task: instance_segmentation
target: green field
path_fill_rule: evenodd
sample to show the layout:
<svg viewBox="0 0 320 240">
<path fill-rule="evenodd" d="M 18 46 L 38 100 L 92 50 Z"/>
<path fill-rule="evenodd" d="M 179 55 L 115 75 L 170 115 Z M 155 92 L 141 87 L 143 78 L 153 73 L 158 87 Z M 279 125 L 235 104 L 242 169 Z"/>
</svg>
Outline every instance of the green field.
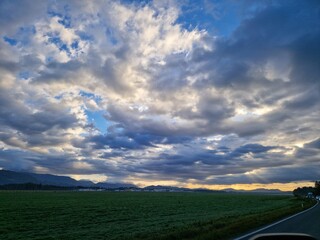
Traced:
<svg viewBox="0 0 320 240">
<path fill-rule="evenodd" d="M 301 210 L 301 201 L 289 196 L 279 196 L 213 193 L 164 193 L 122 192 L 26 192 L 2 191 L 0 195 L 0 239 L 214 239 L 228 239 L 251 228 L 261 225 L 294 212 Z"/>
</svg>

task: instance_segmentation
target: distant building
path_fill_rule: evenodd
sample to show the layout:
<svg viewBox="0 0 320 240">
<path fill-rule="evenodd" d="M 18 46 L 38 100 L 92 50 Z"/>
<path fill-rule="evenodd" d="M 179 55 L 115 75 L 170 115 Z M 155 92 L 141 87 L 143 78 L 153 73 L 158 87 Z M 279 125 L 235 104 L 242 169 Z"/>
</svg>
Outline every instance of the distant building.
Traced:
<svg viewBox="0 0 320 240">
<path fill-rule="evenodd" d="M 83 192 L 88 192 L 99 191 L 103 191 L 103 189 L 99 189 L 87 188 L 82 188 L 78 189 L 78 191 Z"/>
</svg>

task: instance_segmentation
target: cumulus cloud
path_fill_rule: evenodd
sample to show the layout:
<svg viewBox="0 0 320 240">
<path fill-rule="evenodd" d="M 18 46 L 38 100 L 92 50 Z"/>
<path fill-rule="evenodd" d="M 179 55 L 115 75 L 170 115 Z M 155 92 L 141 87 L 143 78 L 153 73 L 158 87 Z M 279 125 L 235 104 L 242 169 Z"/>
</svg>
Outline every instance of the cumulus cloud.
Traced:
<svg viewBox="0 0 320 240">
<path fill-rule="evenodd" d="M 224 1 L 213 4 L 201 0 L 197 6 L 191 0 L 180 3 L 169 1 L 151 1 L 147 3 L 118 1 L 40 1 L 35 3 L 27 1 L 1 1 L 0 6 L 1 37 L 0 42 L 0 150 L 0 167 L 16 170 L 36 171 L 40 169 L 57 174 L 81 175 L 104 174 L 112 179 L 165 180 L 181 183 L 218 184 L 290 182 L 311 180 L 319 174 L 316 170 L 319 153 L 319 109 L 320 95 L 319 74 L 320 51 L 319 4 L 313 0 L 300 2 L 280 1 L 243 2 L 239 3 Z M 308 179 L 307 170 L 313 174 Z"/>
</svg>

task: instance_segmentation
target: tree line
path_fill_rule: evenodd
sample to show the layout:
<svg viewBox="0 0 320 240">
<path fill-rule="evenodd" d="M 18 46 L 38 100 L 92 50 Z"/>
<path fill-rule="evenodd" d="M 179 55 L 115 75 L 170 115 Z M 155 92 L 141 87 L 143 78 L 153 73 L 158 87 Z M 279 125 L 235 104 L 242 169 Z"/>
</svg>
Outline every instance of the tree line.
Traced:
<svg viewBox="0 0 320 240">
<path fill-rule="evenodd" d="M 77 189 L 74 187 L 70 187 L 58 186 L 48 185 L 29 183 L 23 183 L 21 184 L 12 184 L 0 185 L 0 190 L 72 190 Z"/>
<path fill-rule="evenodd" d="M 303 198 L 311 195 L 312 193 L 312 196 L 320 196 L 320 179 L 319 181 L 315 181 L 315 183 L 314 187 L 301 187 L 297 188 L 293 191 L 293 195 L 300 198 L 303 197 Z"/>
</svg>

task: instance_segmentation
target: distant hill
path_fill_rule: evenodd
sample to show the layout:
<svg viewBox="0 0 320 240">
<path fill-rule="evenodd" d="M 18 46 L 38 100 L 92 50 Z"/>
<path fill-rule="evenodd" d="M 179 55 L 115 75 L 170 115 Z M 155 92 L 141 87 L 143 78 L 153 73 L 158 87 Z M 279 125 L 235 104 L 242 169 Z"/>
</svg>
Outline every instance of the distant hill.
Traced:
<svg viewBox="0 0 320 240">
<path fill-rule="evenodd" d="M 108 189 L 125 188 L 136 188 L 136 186 L 132 184 L 126 183 L 112 183 L 104 182 L 100 182 L 96 184 L 95 183 L 95 187 L 103 188 Z"/>
<path fill-rule="evenodd" d="M 146 191 L 163 192 L 209 192 L 222 193 L 226 191 L 217 190 L 213 190 L 200 188 L 194 189 L 178 187 L 168 186 L 154 185 L 149 186 L 145 187 L 141 190 Z"/>
<path fill-rule="evenodd" d="M 277 189 L 267 189 L 261 188 L 253 190 L 237 190 L 230 188 L 221 190 L 197 189 L 192 189 L 179 187 L 155 185 L 148 186 L 143 188 L 139 188 L 133 184 L 127 183 L 118 183 L 104 182 L 94 183 L 90 181 L 86 180 L 82 180 L 78 181 L 70 177 L 53 175 L 51 174 L 40 174 L 24 172 L 18 172 L 6 170 L 0 170 L 0 186 L 2 186 L 2 189 L 6 189 L 5 185 L 22 185 L 20 186 L 14 186 L 15 189 L 25 188 L 28 189 L 42 189 L 43 187 L 39 185 L 44 185 L 51 189 L 55 189 L 55 187 L 59 187 L 56 189 L 71 188 L 93 188 L 97 189 L 100 188 L 112 190 L 117 190 L 115 189 L 124 190 L 146 191 L 159 192 L 217 192 L 221 193 L 225 192 L 242 193 L 250 193 L 273 194 L 281 194 L 292 193 L 290 192 L 283 192 Z"/>
<path fill-rule="evenodd" d="M 96 184 L 90 181 L 86 180 L 82 180 L 78 181 L 70 177 L 64 176 L 60 176 L 49 174 L 40 174 L 24 172 L 18 172 L 6 170 L 0 170 L 0 185 L 19 184 L 24 184 L 28 183 L 54 186 L 65 187 L 88 187 L 112 189 L 115 188 L 123 188 L 136 187 L 132 184 L 122 183 L 115 183 L 101 182 Z"/>
<path fill-rule="evenodd" d="M 261 188 L 250 190 L 237 190 L 232 188 L 228 188 L 223 190 L 227 192 L 244 193 L 257 193 L 274 194 L 279 194 L 290 193 L 291 195 L 291 192 L 285 192 L 278 189 L 269 189 Z"/>
<path fill-rule="evenodd" d="M 40 183 L 44 185 L 64 186 L 69 186 L 67 187 L 74 186 L 80 186 L 81 184 L 81 183 L 70 177 L 63 176 L 59 176 L 48 174 L 42 174 L 28 173 L 32 176 L 36 179 L 37 179 L 38 183 Z M 91 181 L 91 185 L 94 185 L 93 181 L 92 183 Z"/>
<path fill-rule="evenodd" d="M 143 191 L 148 191 L 163 192 L 168 191 L 166 192 L 172 191 L 176 192 L 183 191 L 191 191 L 191 189 L 186 188 L 182 188 L 169 186 L 153 185 L 149 186 L 145 187 L 144 186 Z"/>
<path fill-rule="evenodd" d="M 4 170 L 0 170 L 0 185 L 13 184 L 14 184 L 33 183 L 38 184 L 39 182 L 35 177 L 28 173 L 21 172 L 17 172 Z"/>
<path fill-rule="evenodd" d="M 229 188 L 221 190 L 214 190 L 202 188 L 194 189 L 185 188 L 168 186 L 155 185 L 151 185 L 143 188 L 141 190 L 145 191 L 164 192 L 202 192 L 221 193 L 228 193 L 226 192 L 233 193 L 251 193 L 270 194 L 279 194 L 290 193 L 291 195 L 291 192 L 284 192 L 278 189 L 270 189 L 260 188 L 252 190 L 238 190 L 231 188 Z"/>
</svg>

